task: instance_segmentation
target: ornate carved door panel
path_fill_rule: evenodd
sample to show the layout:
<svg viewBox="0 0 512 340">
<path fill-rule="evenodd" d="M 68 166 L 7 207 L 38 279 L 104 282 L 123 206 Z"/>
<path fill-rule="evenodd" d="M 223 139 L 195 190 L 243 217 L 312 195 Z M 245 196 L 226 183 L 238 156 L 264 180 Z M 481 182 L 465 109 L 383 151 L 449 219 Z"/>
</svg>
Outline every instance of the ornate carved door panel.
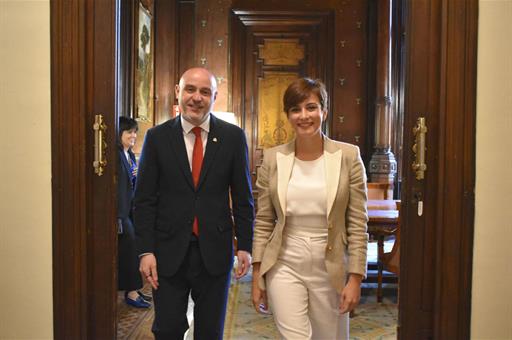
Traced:
<svg viewBox="0 0 512 340">
<path fill-rule="evenodd" d="M 232 69 L 232 110 L 239 115 L 242 128 L 246 131 L 248 140 L 252 175 L 256 180 L 256 169 L 260 163 L 263 149 L 290 141 L 293 137 L 293 132 L 283 111 L 282 96 L 289 83 L 299 77 L 306 76 L 322 79 L 329 90 L 331 86 L 328 70 L 332 69 L 333 42 L 332 34 L 333 16 L 331 12 L 309 12 L 289 11 L 283 12 L 245 11 L 233 10 L 232 15 L 232 47 L 231 51 Z"/>
</svg>

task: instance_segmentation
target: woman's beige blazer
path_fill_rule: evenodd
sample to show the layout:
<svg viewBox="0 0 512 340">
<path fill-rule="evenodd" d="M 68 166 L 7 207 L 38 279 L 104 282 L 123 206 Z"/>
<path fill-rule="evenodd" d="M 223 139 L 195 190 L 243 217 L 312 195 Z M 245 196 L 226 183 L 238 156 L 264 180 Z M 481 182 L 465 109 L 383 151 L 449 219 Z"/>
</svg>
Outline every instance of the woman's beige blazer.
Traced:
<svg viewBox="0 0 512 340">
<path fill-rule="evenodd" d="M 367 232 L 366 179 L 365 169 L 357 146 L 345 143 L 337 142 L 324 137 L 324 154 L 326 174 L 327 190 L 328 237 L 325 253 L 325 264 L 332 284 L 339 294 L 344 289 L 346 273 L 355 273 L 366 276 L 367 260 L 367 248 L 368 236 Z M 253 263 L 261 262 L 260 267 L 260 276 L 259 287 L 265 290 L 264 274 L 276 263 L 281 247 L 286 220 L 286 195 L 295 157 L 295 141 L 265 150 L 262 165 L 259 169 L 256 185 L 258 189 L 258 201 L 253 243 Z"/>
</svg>

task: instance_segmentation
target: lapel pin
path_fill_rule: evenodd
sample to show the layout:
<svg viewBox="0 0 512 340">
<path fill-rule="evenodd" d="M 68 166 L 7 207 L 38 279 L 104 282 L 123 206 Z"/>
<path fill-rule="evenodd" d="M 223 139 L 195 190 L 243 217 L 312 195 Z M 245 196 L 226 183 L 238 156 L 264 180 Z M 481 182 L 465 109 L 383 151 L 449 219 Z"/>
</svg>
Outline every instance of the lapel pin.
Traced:
<svg viewBox="0 0 512 340">
<path fill-rule="evenodd" d="M 212 141 L 215 142 L 217 142 L 218 141 L 216 137 L 213 137 Z"/>
</svg>

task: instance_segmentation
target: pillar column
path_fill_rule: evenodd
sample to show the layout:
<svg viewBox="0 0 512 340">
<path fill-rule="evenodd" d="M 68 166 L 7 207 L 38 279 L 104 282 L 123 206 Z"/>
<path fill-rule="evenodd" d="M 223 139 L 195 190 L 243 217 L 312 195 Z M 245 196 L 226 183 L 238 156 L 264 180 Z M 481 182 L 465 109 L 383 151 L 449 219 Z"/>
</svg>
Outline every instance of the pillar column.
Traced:
<svg viewBox="0 0 512 340">
<path fill-rule="evenodd" d="M 370 181 L 389 183 L 393 185 L 397 169 L 397 164 L 394 155 L 391 150 L 391 135 L 393 108 L 392 103 L 393 99 L 391 95 L 391 72 L 392 20 L 391 16 L 392 4 L 392 0 L 379 0 L 377 3 L 377 35 L 376 96 L 375 125 L 374 137 L 375 142 L 374 149 L 369 165 Z"/>
</svg>

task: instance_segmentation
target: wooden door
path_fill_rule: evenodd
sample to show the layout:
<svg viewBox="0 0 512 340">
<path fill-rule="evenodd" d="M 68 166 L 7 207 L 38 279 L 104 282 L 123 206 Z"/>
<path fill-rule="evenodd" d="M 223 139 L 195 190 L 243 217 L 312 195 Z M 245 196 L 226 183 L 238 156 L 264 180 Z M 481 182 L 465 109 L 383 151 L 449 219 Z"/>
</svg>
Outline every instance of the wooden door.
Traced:
<svg viewBox="0 0 512 340">
<path fill-rule="evenodd" d="M 407 8 L 406 38 L 406 60 L 405 105 L 402 204 L 402 225 L 400 290 L 399 295 L 399 339 L 469 339 L 470 320 L 472 249 L 474 202 L 474 163 L 476 76 L 476 53 L 477 1 L 425 0 L 405 1 Z M 415 141 L 413 130 L 419 117 L 424 117 L 428 130 L 426 134 L 426 171 L 423 179 L 418 179 L 411 166 L 415 158 L 411 149 Z"/>
<path fill-rule="evenodd" d="M 233 10 L 231 32 L 232 40 L 231 56 L 232 64 L 232 111 L 239 115 L 242 128 L 246 131 L 249 149 L 250 167 L 254 184 L 256 177 L 256 169 L 261 163 L 263 149 L 288 142 L 295 136 L 283 110 L 282 97 L 287 85 L 295 79 L 304 76 L 323 79 L 329 91 L 333 77 L 329 77 L 329 70 L 333 68 L 333 21 L 331 12 L 269 11 L 251 11 Z"/>
<path fill-rule="evenodd" d="M 116 293 L 117 289 L 116 268 L 117 249 L 116 228 L 116 199 L 115 170 L 117 157 L 115 112 L 116 88 L 116 22 L 117 0 L 53 0 L 51 4 L 51 37 L 52 158 L 53 260 L 54 339 L 114 339 L 116 326 Z M 106 149 L 104 155 L 107 163 L 100 177 L 93 167 L 95 145 L 93 126 L 97 113 L 104 117 Z"/>
</svg>

